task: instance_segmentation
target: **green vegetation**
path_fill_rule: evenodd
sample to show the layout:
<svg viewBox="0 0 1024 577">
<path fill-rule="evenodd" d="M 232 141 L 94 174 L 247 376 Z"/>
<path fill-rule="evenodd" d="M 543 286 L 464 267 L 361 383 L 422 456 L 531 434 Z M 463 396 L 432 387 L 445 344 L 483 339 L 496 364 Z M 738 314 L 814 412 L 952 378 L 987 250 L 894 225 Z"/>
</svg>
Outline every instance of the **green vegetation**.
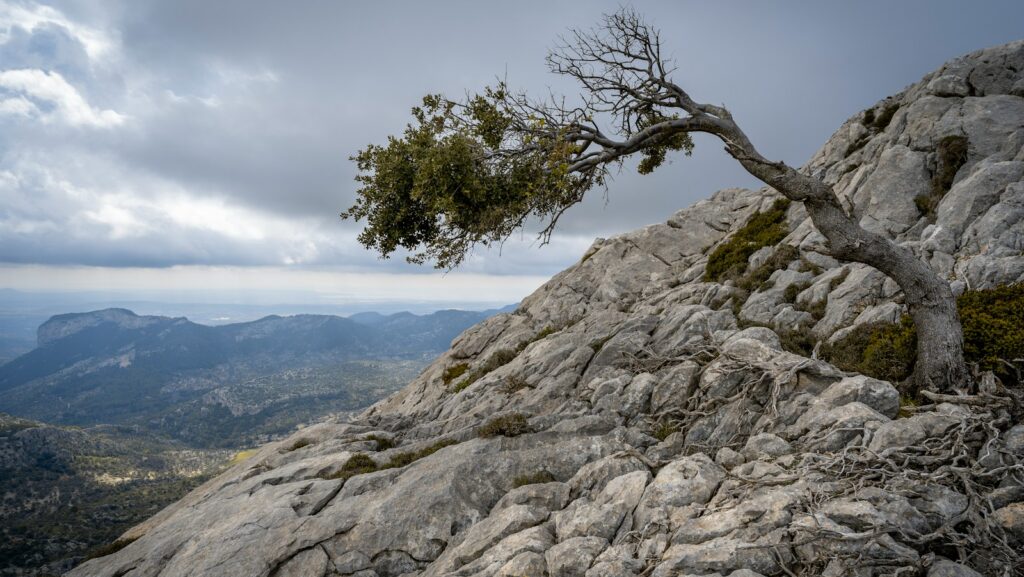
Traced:
<svg viewBox="0 0 1024 577">
<path fill-rule="evenodd" d="M 498 436 L 513 437 L 531 432 L 526 415 L 519 413 L 511 413 L 511 414 L 495 417 L 477 429 L 477 432 L 480 437 L 489 438 Z"/>
<path fill-rule="evenodd" d="M 411 451 L 394 454 L 386 463 L 380 464 L 364 453 L 356 453 L 338 470 L 334 473 L 320 475 L 321 478 L 329 480 L 336 479 L 346 480 L 355 476 L 390 469 L 404 467 L 436 452 L 445 447 L 459 443 L 452 439 L 444 439 L 416 451 Z"/>
<path fill-rule="evenodd" d="M 107 556 L 117 552 L 129 545 L 138 539 L 136 536 L 132 538 L 124 539 L 118 539 L 106 545 L 97 548 L 89 552 L 85 557 L 86 560 Z"/>
<path fill-rule="evenodd" d="M 970 363 L 976 363 L 981 370 L 991 370 L 1006 384 L 1019 386 L 1021 382 L 1019 371 L 1024 353 L 1024 282 L 982 290 L 967 291 L 958 298 L 958 309 L 964 333 L 965 358 Z M 916 331 L 909 316 L 904 316 L 899 323 L 873 323 L 862 325 L 835 343 L 822 346 L 821 356 L 839 368 L 855 371 L 877 378 L 898 382 L 908 379 L 912 374 L 916 357 Z"/>
<path fill-rule="evenodd" d="M 445 385 L 451 384 L 451 382 L 460 377 L 467 372 L 470 366 L 466 363 L 460 363 L 447 367 L 442 374 L 442 380 Z"/>
<path fill-rule="evenodd" d="M 736 280 L 736 285 L 743 290 L 751 291 L 768 288 L 768 283 L 771 276 L 775 271 L 785 269 L 793 261 L 799 259 L 799 249 L 790 245 L 780 245 L 763 263 L 754 269 L 745 273 Z"/>
<path fill-rule="evenodd" d="M 300 438 L 293 443 L 287 450 L 287 452 L 291 452 L 305 447 L 313 444 L 313 441 L 307 438 Z"/>
<path fill-rule="evenodd" d="M 965 356 L 969 362 L 976 362 L 982 370 L 992 370 L 1004 383 L 1023 384 L 1018 371 L 1024 367 L 1024 282 L 1012 285 L 1006 285 L 987 290 L 967 291 L 957 300 L 964 333 Z"/>
<path fill-rule="evenodd" d="M 519 350 L 505 349 L 501 349 L 495 352 L 489 357 L 482 364 L 468 372 L 464 378 L 451 387 L 452 393 L 458 393 L 465 389 L 482 377 L 496 369 L 512 361 L 526 345 L 521 345 Z"/>
<path fill-rule="evenodd" d="M 783 297 L 783 302 L 790 303 L 795 303 L 798 295 L 803 291 L 810 287 L 811 283 L 809 282 L 803 282 L 799 283 L 793 283 L 786 287 Z"/>
<path fill-rule="evenodd" d="M 673 434 L 679 431 L 678 425 L 668 422 L 661 422 L 655 427 L 651 433 L 651 435 L 660 441 L 663 441 Z"/>
<path fill-rule="evenodd" d="M 882 106 L 880 112 L 876 115 L 874 109 L 868 109 L 864 114 L 864 124 L 876 133 L 883 131 L 890 124 L 892 119 L 900 107 L 898 102 L 893 101 L 886 101 Z"/>
<path fill-rule="evenodd" d="M 777 244 L 789 233 L 786 221 L 786 212 L 791 202 L 787 199 L 777 199 L 770 209 L 754 214 L 743 227 L 738 230 L 726 241 L 718 245 L 709 257 L 705 271 L 704 280 L 709 281 L 722 282 L 729 279 L 737 279 L 746 272 L 749 258 L 756 251 L 764 247 Z"/>
<path fill-rule="evenodd" d="M 513 480 L 513 488 L 517 488 L 528 485 L 548 483 L 558 481 L 549 471 L 543 469 L 532 474 L 527 474 L 516 476 Z"/>
<path fill-rule="evenodd" d="M 913 365 L 916 354 L 916 332 L 909 316 L 905 316 L 900 322 L 895 324 L 886 322 L 868 323 L 858 326 L 841 339 L 832 344 L 824 343 L 820 351 L 821 357 L 844 370 L 853 371 L 897 383 L 908 379 L 913 371 Z"/>
<path fill-rule="evenodd" d="M 517 375 L 513 375 L 506 379 L 505 380 L 501 387 L 501 391 L 507 394 L 512 394 L 526 388 L 533 388 L 525 379 Z"/>
<path fill-rule="evenodd" d="M 968 157 L 969 142 L 965 136 L 957 135 L 950 135 L 941 139 L 936 146 L 936 167 L 931 182 L 931 189 L 929 194 L 920 195 L 914 198 L 915 205 L 921 213 L 925 215 L 929 221 L 934 222 L 938 205 L 941 200 L 950 189 L 957 173 L 966 162 Z"/>
<path fill-rule="evenodd" d="M 376 451 L 381 452 L 395 447 L 396 443 L 392 439 L 374 434 L 366 437 L 365 440 L 374 441 L 376 445 Z"/>
<path fill-rule="evenodd" d="M 232 466 L 247 460 L 257 453 L 259 449 L 250 449 L 237 452 L 230 460 L 228 464 Z"/>
<path fill-rule="evenodd" d="M 906 394 L 901 394 L 899 401 L 899 409 L 897 418 L 906 418 L 914 415 L 914 410 L 918 405 L 918 404 L 915 398 Z"/>
<path fill-rule="evenodd" d="M 604 346 L 614 335 L 608 335 L 598 339 L 589 343 L 590 348 L 596 353 L 601 351 Z"/>
</svg>

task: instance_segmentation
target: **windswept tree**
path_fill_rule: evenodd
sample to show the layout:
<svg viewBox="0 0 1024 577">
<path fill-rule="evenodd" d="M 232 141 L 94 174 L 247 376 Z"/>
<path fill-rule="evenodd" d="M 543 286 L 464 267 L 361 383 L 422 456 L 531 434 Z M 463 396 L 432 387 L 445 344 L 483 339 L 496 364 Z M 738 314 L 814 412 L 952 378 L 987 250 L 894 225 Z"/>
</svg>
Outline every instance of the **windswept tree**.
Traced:
<svg viewBox="0 0 1024 577">
<path fill-rule="evenodd" d="M 369 145 L 352 159 L 358 164 L 358 199 L 341 217 L 367 221 L 359 242 L 386 257 L 400 248 L 413 252 L 412 262 L 433 261 L 438 268 L 458 267 L 472 246 L 499 243 L 531 220 L 542 222 L 541 239 L 548 240 L 561 215 L 594 188 L 603 187 L 627 157 L 639 155 L 638 171 L 647 174 L 658 168 L 670 153 L 691 153 L 693 133 L 707 133 L 723 141 L 725 151 L 749 173 L 790 200 L 803 203 L 834 258 L 871 265 L 899 284 L 918 333 L 915 386 L 944 392 L 962 385 L 969 377 L 963 355 L 962 331 L 951 287 L 907 248 L 861 227 L 856 217 L 845 210 L 831 186 L 782 162 L 769 160 L 758 151 L 725 107 L 698 102 L 672 78 L 673 64 L 663 55 L 659 33 L 630 9 L 621 9 L 592 30 L 571 32 L 546 59 L 552 72 L 576 79 L 583 89 L 578 104 L 550 96 L 539 101 L 509 90 L 503 82 L 459 100 L 429 94 L 413 112 L 414 120 L 400 137 L 390 137 L 386 145 Z"/>
</svg>

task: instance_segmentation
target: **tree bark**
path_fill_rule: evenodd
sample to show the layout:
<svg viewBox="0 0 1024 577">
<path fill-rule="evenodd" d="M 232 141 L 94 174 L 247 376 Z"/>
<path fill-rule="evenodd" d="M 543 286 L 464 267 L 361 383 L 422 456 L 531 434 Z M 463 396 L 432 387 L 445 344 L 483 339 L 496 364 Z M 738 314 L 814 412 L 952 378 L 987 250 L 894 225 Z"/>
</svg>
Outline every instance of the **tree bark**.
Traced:
<svg viewBox="0 0 1024 577">
<path fill-rule="evenodd" d="M 913 378 L 914 393 L 920 390 L 947 392 L 963 388 L 970 377 L 964 358 L 962 330 L 955 299 L 949 284 L 910 250 L 882 235 L 865 230 L 841 205 L 832 187 L 820 180 L 804 174 L 780 162 L 770 162 L 760 155 L 725 110 L 724 116 L 716 119 L 716 133 L 726 144 L 726 149 L 748 172 L 786 197 L 804 204 L 816 228 L 826 237 L 831 255 L 840 260 L 858 262 L 871 266 L 894 280 L 904 292 L 905 300 L 917 331 L 917 357 Z"/>
</svg>

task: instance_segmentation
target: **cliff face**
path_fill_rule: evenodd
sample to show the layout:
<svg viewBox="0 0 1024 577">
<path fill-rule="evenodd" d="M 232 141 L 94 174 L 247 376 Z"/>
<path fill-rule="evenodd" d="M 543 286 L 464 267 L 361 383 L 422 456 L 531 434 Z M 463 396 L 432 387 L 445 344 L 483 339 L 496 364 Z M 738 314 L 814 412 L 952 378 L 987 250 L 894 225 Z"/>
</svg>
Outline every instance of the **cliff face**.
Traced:
<svg viewBox="0 0 1024 577">
<path fill-rule="evenodd" d="M 898 319 L 903 311 L 898 286 L 866 266 L 839 263 L 824 254 L 822 239 L 798 204 L 786 209 L 786 252 L 769 246 L 750 256 L 750 269 L 785 254 L 768 280 L 746 294 L 734 285 L 702 281 L 709 253 L 777 199 L 770 190 L 729 189 L 675 214 L 665 223 L 596 243 L 581 259 L 522 302 L 518 309 L 472 327 L 405 389 L 372 407 L 353 422 L 320 424 L 270 446 L 124 535 L 134 543 L 70 572 L 74 576 L 396 576 L 400 575 L 539 576 L 893 574 L 974 575 L 967 565 L 991 575 L 1020 575 L 1024 566 L 1016 550 L 1024 540 L 1024 426 L 1014 423 L 1005 392 L 992 384 L 973 404 L 941 402 L 901 410 L 898 391 L 888 382 L 843 372 L 827 363 L 783 350 L 778 334 L 800 334 L 833 341 L 863 323 Z M 829 180 L 867 227 L 886 232 L 912 248 L 960 290 L 1024 281 L 1024 41 L 965 55 L 844 124 L 804 168 Z"/>
</svg>

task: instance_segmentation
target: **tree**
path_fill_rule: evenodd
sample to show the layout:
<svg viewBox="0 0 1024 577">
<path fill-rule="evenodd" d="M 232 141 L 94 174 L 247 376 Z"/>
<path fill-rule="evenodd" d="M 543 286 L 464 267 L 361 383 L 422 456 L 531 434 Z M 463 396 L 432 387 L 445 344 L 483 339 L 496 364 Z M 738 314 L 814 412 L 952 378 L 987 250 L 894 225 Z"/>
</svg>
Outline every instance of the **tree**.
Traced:
<svg viewBox="0 0 1024 577">
<path fill-rule="evenodd" d="M 436 94 L 425 97 L 401 138 L 390 137 L 386 145 L 370 145 L 353 157 L 359 169 L 357 201 L 342 217 L 367 220 L 359 242 L 387 257 L 400 247 L 414 252 L 411 262 L 433 260 L 438 268 L 456 268 L 474 245 L 500 243 L 532 218 L 543 222 L 542 238 L 546 243 L 565 209 L 581 201 L 586 192 L 606 184 L 612 167 L 620 167 L 627 156 L 640 155 L 638 171 L 647 174 L 660 166 L 671 151 L 691 152 L 691 133 L 709 133 L 724 142 L 725 150 L 748 172 L 790 200 L 803 203 L 816 227 L 826 238 L 833 258 L 870 265 L 899 283 L 918 334 L 915 387 L 944 391 L 964 384 L 968 379 L 956 302 L 949 285 L 906 248 L 881 235 L 863 229 L 843 207 L 830 185 L 780 162 L 766 159 L 754 146 L 725 107 L 697 102 L 671 78 L 675 68 L 663 55 L 659 33 L 629 8 L 606 16 L 594 30 L 573 32 L 547 57 L 550 71 L 576 79 L 582 86 L 581 104 L 571 105 L 553 95 L 538 101 L 508 90 L 504 82 L 457 101 Z"/>
</svg>

